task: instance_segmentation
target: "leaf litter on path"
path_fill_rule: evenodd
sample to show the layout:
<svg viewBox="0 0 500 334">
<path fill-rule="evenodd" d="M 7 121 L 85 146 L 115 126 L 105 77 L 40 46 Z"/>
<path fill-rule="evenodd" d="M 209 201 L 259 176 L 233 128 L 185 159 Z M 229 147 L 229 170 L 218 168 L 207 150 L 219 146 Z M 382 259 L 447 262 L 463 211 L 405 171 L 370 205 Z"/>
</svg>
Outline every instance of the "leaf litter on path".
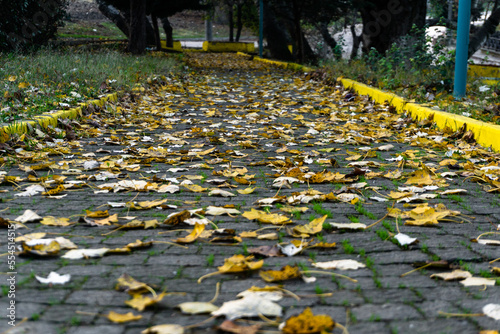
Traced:
<svg viewBox="0 0 500 334">
<path fill-rule="evenodd" d="M 275 282 L 295 288 L 304 282 L 295 278 L 305 278 L 307 261 L 328 270 L 370 267 L 376 269 L 380 264 L 372 262 L 368 247 L 393 246 L 388 239 L 360 245 L 356 238 L 384 236 L 381 225 L 404 252 L 420 252 L 413 235 L 423 242 L 422 232 L 446 245 L 449 231 L 468 243 L 469 237 L 457 229 L 475 220 L 467 214 L 467 203 L 482 195 L 490 199 L 500 190 L 498 155 L 477 146 L 459 131 L 437 132 L 429 119 L 413 123 L 386 105 L 374 104 L 364 97 L 345 98 L 347 93 L 337 86 L 326 86 L 297 74 L 277 69 L 233 55 L 191 54 L 187 57 L 188 65 L 199 72 L 195 75 L 168 80 L 146 87 L 140 87 L 106 110 L 98 108 L 80 120 L 77 139 L 62 139 L 55 137 L 60 129 L 47 129 L 47 135 L 30 137 L 33 151 L 21 141 L 11 143 L 16 149 L 7 156 L 13 167 L 0 175 L 1 190 L 9 194 L 9 205 L 20 203 L 39 214 L 1 211 L 5 218 L 17 220 L 37 232 L 68 232 L 80 234 L 71 239 L 78 248 L 62 255 L 63 246 L 55 240 L 33 246 L 22 240 L 23 255 L 98 260 L 104 255 L 112 257 L 133 252 L 146 256 L 141 266 L 147 268 L 149 259 L 178 258 L 182 268 L 172 270 L 170 266 L 155 267 L 168 286 L 174 278 L 186 283 L 218 274 L 230 274 L 221 289 L 248 278 Z M 134 296 L 127 304 L 145 313 L 152 312 L 169 298 L 163 293 L 157 294 L 150 285 L 122 277 L 122 289 L 129 289 Z M 220 315 L 258 317 L 260 302 L 242 302 L 247 297 L 234 301 L 241 312 L 234 314 L 230 303 Z M 190 260 L 183 263 L 183 255 L 206 257 L 202 262 L 218 266 L 216 271 L 200 267 L 193 276 Z M 300 318 L 289 322 L 288 331 L 330 330 L 330 321 L 325 318 L 325 327 L 297 326 Z M 184 332 L 183 326 L 156 324 L 143 333 Z M 480 247 L 495 247 L 494 240 L 477 237 Z M 99 242 L 90 246 L 81 239 L 91 234 Z M 356 262 L 341 263 L 347 254 L 357 254 Z M 317 282 L 330 282 L 333 272 L 326 272 Z M 194 305 L 194 314 L 199 306 L 206 312 L 219 305 Z M 493 231 L 497 227 L 481 221 L 481 228 Z M 220 328 L 240 329 L 231 322 Z M 157 235 L 159 239 L 149 245 L 146 239 Z M 406 226 L 397 226 L 399 219 L 406 219 Z M 450 221 L 468 223 L 451 227 Z M 295 265 L 282 255 L 293 256 Z M 282 315 L 281 311 L 271 312 L 267 316 Z M 124 321 L 139 316 L 126 314 Z M 60 212 L 48 208 L 59 204 Z M 395 220 L 398 233 L 390 229 Z M 469 282 L 488 285 L 492 281 Z M 443 286 L 453 282 L 438 282 Z M 129 236 L 123 243 L 119 238 Z"/>
</svg>

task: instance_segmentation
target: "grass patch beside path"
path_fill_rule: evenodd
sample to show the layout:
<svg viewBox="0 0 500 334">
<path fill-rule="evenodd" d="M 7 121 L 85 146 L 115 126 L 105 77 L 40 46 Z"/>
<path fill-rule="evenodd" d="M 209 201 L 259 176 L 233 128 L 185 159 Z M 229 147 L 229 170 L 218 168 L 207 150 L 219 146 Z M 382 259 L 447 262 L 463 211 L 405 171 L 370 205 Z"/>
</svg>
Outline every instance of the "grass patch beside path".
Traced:
<svg viewBox="0 0 500 334">
<path fill-rule="evenodd" d="M 4 124 L 18 120 L 24 120 L 48 111 L 65 109 L 103 94 L 120 90 L 128 90 L 138 85 L 145 84 L 150 77 L 174 74 L 180 70 L 180 62 L 177 58 L 161 53 L 153 53 L 139 57 L 112 50 L 89 51 L 70 48 L 63 50 L 43 50 L 32 55 L 0 54 L 0 124 Z"/>
<path fill-rule="evenodd" d="M 406 70 L 402 68 L 396 68 L 391 72 L 378 70 L 362 59 L 358 59 L 350 63 L 346 61 L 331 62 L 324 65 L 328 80 L 332 81 L 339 77 L 349 78 L 395 94 L 418 103 L 432 107 L 436 107 L 440 110 L 500 125 L 500 83 L 495 85 L 487 85 L 477 78 L 469 77 L 465 98 L 457 101 L 453 96 L 453 68 L 431 68 L 424 70 Z"/>
</svg>

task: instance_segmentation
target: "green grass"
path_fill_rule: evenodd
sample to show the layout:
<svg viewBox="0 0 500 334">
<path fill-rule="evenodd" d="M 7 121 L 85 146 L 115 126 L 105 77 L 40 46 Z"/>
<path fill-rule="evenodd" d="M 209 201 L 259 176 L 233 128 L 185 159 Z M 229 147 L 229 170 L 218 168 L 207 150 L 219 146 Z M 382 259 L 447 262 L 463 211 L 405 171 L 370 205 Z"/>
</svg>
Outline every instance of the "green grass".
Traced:
<svg viewBox="0 0 500 334">
<path fill-rule="evenodd" d="M 10 54 L 0 54 L 0 93 L 3 98 L 0 101 L 0 124 L 30 118 L 41 113 L 76 106 L 81 102 L 96 98 L 106 91 L 100 90 L 101 84 L 106 83 L 111 92 L 123 90 L 129 90 L 139 85 L 146 85 L 147 78 L 179 72 L 179 63 L 175 58 L 150 54 L 138 57 L 112 50 L 88 51 L 70 48 L 63 50 L 54 50 L 46 49 L 33 54 L 26 55 Z"/>
</svg>

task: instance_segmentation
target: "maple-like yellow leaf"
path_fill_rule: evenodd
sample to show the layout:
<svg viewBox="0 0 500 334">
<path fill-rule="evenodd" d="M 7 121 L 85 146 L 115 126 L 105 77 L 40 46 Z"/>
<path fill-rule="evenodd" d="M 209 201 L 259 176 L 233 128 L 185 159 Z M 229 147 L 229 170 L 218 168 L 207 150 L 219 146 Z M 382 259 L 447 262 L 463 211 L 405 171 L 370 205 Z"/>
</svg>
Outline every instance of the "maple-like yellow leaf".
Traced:
<svg viewBox="0 0 500 334">
<path fill-rule="evenodd" d="M 407 220 L 405 225 L 428 226 L 434 225 L 438 224 L 438 220 L 442 219 L 448 216 L 454 215 L 458 212 L 448 210 L 444 207 L 438 207 L 435 209 L 426 205 L 420 205 L 415 208 L 407 213 L 409 217 L 414 220 Z"/>
<path fill-rule="evenodd" d="M 253 256 L 246 257 L 242 255 L 235 255 L 231 257 L 224 260 L 224 265 L 219 267 L 218 266 L 218 271 L 222 273 L 238 273 L 247 271 L 258 270 L 263 266 L 264 260 L 261 260 L 256 262 L 252 262 Z"/>
<path fill-rule="evenodd" d="M 242 216 L 250 220 L 252 220 L 257 219 L 259 222 L 264 223 L 268 223 L 278 225 L 287 224 L 291 223 L 290 219 L 287 217 L 282 215 L 276 214 L 269 214 L 263 211 L 257 210 L 256 210 L 252 208 L 251 211 L 243 212 Z"/>
<path fill-rule="evenodd" d="M 322 231 L 322 228 L 323 224 L 328 216 L 329 215 L 324 215 L 323 217 L 317 218 L 313 220 L 309 223 L 305 225 L 296 226 L 293 228 L 293 232 L 298 235 L 302 237 L 307 237 L 311 235 L 316 234 Z"/>
<path fill-rule="evenodd" d="M 118 214 L 114 214 L 106 218 L 98 220 L 94 220 L 93 224 L 94 223 L 101 226 L 108 225 L 109 225 L 112 223 L 117 223 L 118 221 Z"/>
<path fill-rule="evenodd" d="M 299 315 L 290 317 L 285 323 L 285 325 L 282 329 L 282 332 L 286 334 L 312 334 L 317 333 L 330 332 L 335 326 L 335 322 L 330 316 L 326 315 L 314 315 L 310 308 L 308 307 Z"/>
<path fill-rule="evenodd" d="M 432 185 L 433 181 L 431 175 L 427 171 L 423 170 L 418 170 L 414 172 L 412 177 L 408 178 L 406 184 L 413 184 L 421 186 L 426 185 Z"/>
<path fill-rule="evenodd" d="M 124 323 L 132 321 L 136 321 L 142 319 L 142 315 L 135 315 L 131 312 L 124 314 L 117 313 L 113 311 L 110 311 L 108 315 L 106 317 L 111 321 L 115 323 Z"/>
<path fill-rule="evenodd" d="M 155 304 L 159 302 L 165 297 L 166 293 L 162 291 L 162 293 L 153 297 L 146 296 L 139 294 L 133 294 L 133 298 L 130 300 L 125 301 L 125 304 L 141 312 L 147 307 Z"/>
<path fill-rule="evenodd" d="M 128 202 L 127 205 L 131 210 L 146 210 L 154 208 L 159 206 L 167 202 L 169 200 L 167 199 L 163 199 L 163 200 L 143 201 L 136 204 L 132 202 Z"/>
</svg>

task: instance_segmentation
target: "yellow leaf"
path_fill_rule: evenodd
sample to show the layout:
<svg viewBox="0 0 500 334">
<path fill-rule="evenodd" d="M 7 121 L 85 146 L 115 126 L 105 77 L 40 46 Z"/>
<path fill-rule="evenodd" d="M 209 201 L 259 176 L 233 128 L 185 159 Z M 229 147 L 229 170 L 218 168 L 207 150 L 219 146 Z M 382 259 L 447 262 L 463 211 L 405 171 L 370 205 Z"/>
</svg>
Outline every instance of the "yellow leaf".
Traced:
<svg viewBox="0 0 500 334">
<path fill-rule="evenodd" d="M 285 323 L 285 325 L 282 330 L 283 333 L 288 334 L 304 334 L 323 333 L 324 331 L 329 332 L 335 327 L 335 323 L 331 317 L 327 315 L 314 315 L 310 308 L 308 307 L 299 315 L 290 317 Z"/>
<path fill-rule="evenodd" d="M 452 216 L 457 214 L 459 212 L 447 210 L 444 206 L 441 207 L 439 206 L 435 209 L 426 205 L 419 205 L 414 209 L 408 212 L 409 218 L 414 219 L 406 221 L 405 225 L 430 226 L 438 224 L 438 220 L 442 219 L 448 216 Z"/>
<path fill-rule="evenodd" d="M 238 190 L 236 191 L 240 194 L 243 194 L 244 195 L 253 193 L 255 191 L 256 187 L 253 188 L 249 187 L 247 188 L 242 190 Z"/>
<path fill-rule="evenodd" d="M 257 219 L 259 222 L 264 223 L 269 223 L 277 225 L 286 224 L 292 223 L 288 217 L 282 215 L 276 214 L 268 214 L 263 211 L 257 210 L 256 210 L 252 208 L 251 211 L 242 213 L 242 216 L 250 220 L 252 220 Z"/>
<path fill-rule="evenodd" d="M 45 192 L 42 192 L 42 195 L 50 196 L 55 195 L 67 189 L 62 185 L 60 185 L 55 188 Z"/>
<path fill-rule="evenodd" d="M 118 221 L 118 214 L 114 214 L 104 219 L 99 220 L 95 220 L 94 222 L 95 224 L 103 226 L 104 225 L 109 225 L 112 223 L 117 223 Z M 107 210 L 106 211 L 107 213 Z"/>
<path fill-rule="evenodd" d="M 287 280 L 291 279 L 300 278 L 302 275 L 297 265 L 293 266 L 287 265 L 280 270 L 276 270 L 260 271 L 259 274 L 264 281 L 269 282 L 274 282 Z"/>
<path fill-rule="evenodd" d="M 137 249 L 148 248 L 152 246 L 153 245 L 153 241 L 145 242 L 142 241 L 137 239 L 135 242 L 127 244 L 126 247 L 130 248 L 131 249 Z"/>
<path fill-rule="evenodd" d="M 93 212 L 89 210 L 85 210 L 86 214 L 87 217 L 92 218 L 105 218 L 109 216 L 108 210 L 102 211 L 97 211 Z"/>
<path fill-rule="evenodd" d="M 425 185 L 432 185 L 433 183 L 431 176 L 427 171 L 423 170 L 418 170 L 414 172 L 414 175 L 407 180 L 406 184 Z"/>
<path fill-rule="evenodd" d="M 55 240 L 47 244 L 38 244 L 31 246 L 29 245 L 25 242 L 22 243 L 23 254 L 28 254 L 40 256 L 54 256 L 59 254 L 61 248 L 60 244 L 56 241 Z"/>
<path fill-rule="evenodd" d="M 139 294 L 134 294 L 132 299 L 130 300 L 125 301 L 125 304 L 141 312 L 147 307 L 155 304 L 159 302 L 163 299 L 166 294 L 165 292 L 162 293 L 152 298 L 148 296 L 146 296 Z"/>
<path fill-rule="evenodd" d="M 18 84 L 18 88 L 21 89 L 27 88 L 29 85 L 27 82 L 22 82 Z"/>
<path fill-rule="evenodd" d="M 306 207 L 301 207 L 287 206 L 283 206 L 279 208 L 281 209 L 279 210 L 289 213 L 299 212 L 303 213 L 307 211 L 309 209 Z"/>
<path fill-rule="evenodd" d="M 8 77 L 8 81 L 11 82 L 13 82 L 17 80 L 17 77 L 13 75 L 11 75 Z"/>
<path fill-rule="evenodd" d="M 309 235 L 316 234 L 322 231 L 322 228 L 323 224 L 328 216 L 329 215 L 324 215 L 323 217 L 315 219 L 308 224 L 294 227 L 293 230 L 294 233 L 305 237 L 308 237 Z"/>
<path fill-rule="evenodd" d="M 238 273 L 247 271 L 260 269 L 263 265 L 264 261 L 262 260 L 255 262 L 250 261 L 253 260 L 253 256 L 246 257 L 242 255 L 235 255 L 231 257 L 224 260 L 224 265 L 217 268 L 220 273 Z"/>
<path fill-rule="evenodd" d="M 187 236 L 183 238 L 179 238 L 175 240 L 175 242 L 184 244 L 193 242 L 201 235 L 204 230 L 206 225 L 204 224 L 200 224 L 196 223 L 194 228 L 192 232 Z"/>
<path fill-rule="evenodd" d="M 167 202 L 169 200 L 167 199 L 162 199 L 164 200 L 145 201 L 137 203 L 137 205 L 132 202 L 128 202 L 127 205 L 130 209 L 135 210 L 146 210 L 157 207 Z"/>
<path fill-rule="evenodd" d="M 189 190 L 193 192 L 203 192 L 207 190 L 207 188 L 204 188 L 198 185 L 194 184 L 185 184 L 184 187 Z"/>
<path fill-rule="evenodd" d="M 131 312 L 129 312 L 125 314 L 120 314 L 113 311 L 110 311 L 107 317 L 109 320 L 115 323 L 122 323 L 139 320 L 142 319 L 142 315 L 135 315 Z"/>
<path fill-rule="evenodd" d="M 149 291 L 150 292 L 154 290 L 146 284 L 142 282 L 136 280 L 128 274 L 124 273 L 117 280 L 117 285 L 116 283 L 115 289 L 121 291 L 125 291 L 132 295 L 144 293 Z"/>
<path fill-rule="evenodd" d="M 52 216 L 47 216 L 43 218 L 40 223 L 44 225 L 53 226 L 67 226 L 71 225 L 69 222 L 69 218 L 56 218 Z"/>
<path fill-rule="evenodd" d="M 412 196 L 414 194 L 410 192 L 397 192 L 391 191 L 388 196 L 391 198 L 396 200 L 399 199 Z"/>
</svg>

